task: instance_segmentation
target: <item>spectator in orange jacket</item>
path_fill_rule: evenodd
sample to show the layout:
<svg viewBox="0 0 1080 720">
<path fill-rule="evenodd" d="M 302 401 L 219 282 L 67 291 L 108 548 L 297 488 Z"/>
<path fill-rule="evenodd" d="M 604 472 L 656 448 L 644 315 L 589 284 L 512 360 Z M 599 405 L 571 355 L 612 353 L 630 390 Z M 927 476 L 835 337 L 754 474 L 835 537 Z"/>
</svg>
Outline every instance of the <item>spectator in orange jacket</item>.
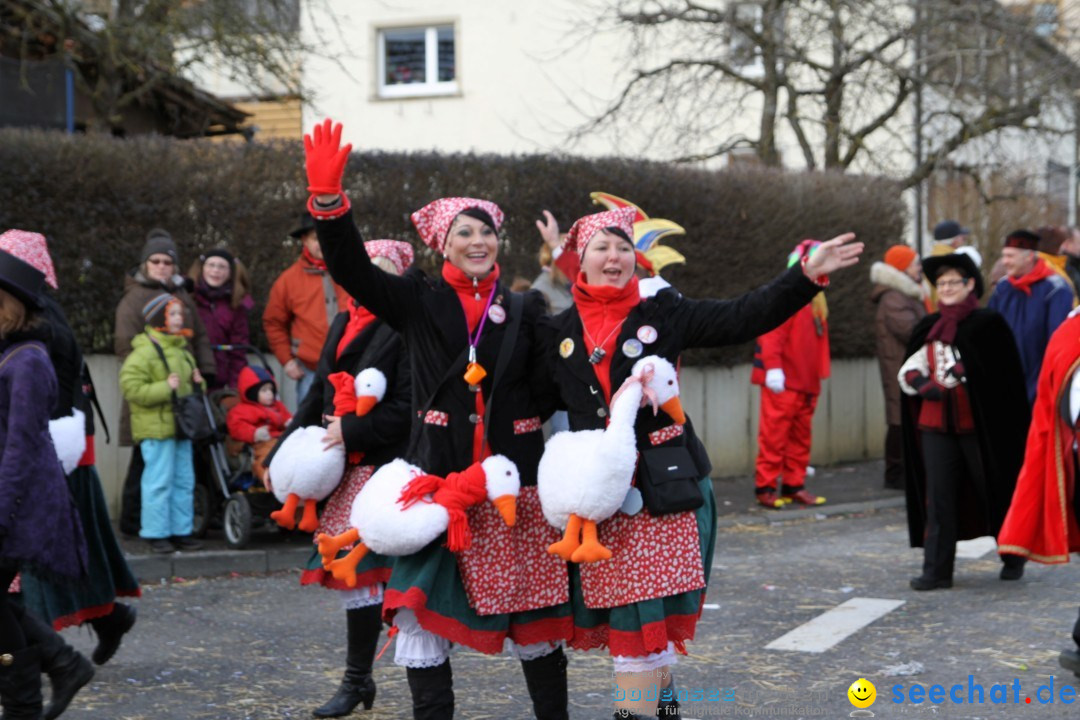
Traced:
<svg viewBox="0 0 1080 720">
<path fill-rule="evenodd" d="M 275 444 L 274 440 L 282 434 L 293 415 L 278 398 L 276 385 L 271 374 L 265 368 L 248 366 L 241 370 L 238 380 L 239 402 L 229 410 L 226 420 L 229 435 L 236 440 L 253 446 L 254 456 L 253 472 L 258 479 L 263 477 L 262 461 Z"/>
<path fill-rule="evenodd" d="M 821 387 L 821 380 L 829 376 L 830 364 L 827 318 L 828 313 L 823 292 L 819 293 L 814 300 L 777 328 L 760 337 L 756 346 L 751 382 L 762 386 L 758 439 L 759 447 L 755 471 L 755 491 L 758 502 L 768 508 L 779 508 L 792 501 L 807 505 L 821 505 L 826 498 L 813 495 L 805 489 L 806 470 L 810 459 L 812 419 Z M 803 261 L 821 242 L 804 239 L 789 256 L 789 266 Z M 776 491 L 780 479 L 780 496 Z"/>
<path fill-rule="evenodd" d="M 315 376 L 314 372 L 331 322 L 339 311 L 347 308 L 348 296 L 329 276 L 315 232 L 314 220 L 307 212 L 301 216 L 300 225 L 289 234 L 302 242 L 302 255 L 277 278 L 271 289 L 268 302 L 263 315 L 264 328 L 271 350 L 283 366 L 286 375 L 297 383 L 296 402 L 300 401 L 310 388 Z"/>
</svg>

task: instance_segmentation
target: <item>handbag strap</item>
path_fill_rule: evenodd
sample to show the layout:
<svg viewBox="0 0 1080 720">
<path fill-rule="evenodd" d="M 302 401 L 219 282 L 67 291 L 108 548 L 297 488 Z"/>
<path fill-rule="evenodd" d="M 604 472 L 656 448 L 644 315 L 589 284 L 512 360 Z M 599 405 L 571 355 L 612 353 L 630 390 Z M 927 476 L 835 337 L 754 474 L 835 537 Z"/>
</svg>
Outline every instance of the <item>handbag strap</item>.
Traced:
<svg viewBox="0 0 1080 720">
<path fill-rule="evenodd" d="M 173 373 L 167 361 L 162 348 L 156 338 L 147 331 L 146 335 L 157 352 L 166 370 L 167 375 Z M 174 404 L 178 403 L 179 399 L 176 390 L 170 387 L 171 397 Z M 201 388 L 198 384 L 193 383 L 195 393 L 199 392 Z"/>
<path fill-rule="evenodd" d="M 46 352 L 39 347 L 30 343 L 23 343 L 8 352 L 0 362 L 0 369 L 2 369 L 11 359 L 13 357 L 24 350 L 29 349 L 36 349 L 44 354 L 48 357 Z"/>
</svg>

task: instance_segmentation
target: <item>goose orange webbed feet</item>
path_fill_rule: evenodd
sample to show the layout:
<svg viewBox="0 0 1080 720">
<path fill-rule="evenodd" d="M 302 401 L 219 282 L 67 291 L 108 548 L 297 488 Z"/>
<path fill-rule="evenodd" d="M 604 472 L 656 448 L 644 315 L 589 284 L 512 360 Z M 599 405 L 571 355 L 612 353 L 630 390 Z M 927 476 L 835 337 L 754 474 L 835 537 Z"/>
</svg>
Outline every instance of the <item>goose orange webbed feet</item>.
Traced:
<svg viewBox="0 0 1080 720">
<path fill-rule="evenodd" d="M 315 500 L 311 499 L 305 499 L 304 504 L 302 518 L 297 527 L 302 531 L 312 533 L 318 528 L 317 505 Z"/>
<path fill-rule="evenodd" d="M 346 546 L 355 543 L 359 540 L 359 531 L 355 528 L 351 528 L 345 532 L 336 536 L 331 536 L 320 533 L 316 539 L 318 551 L 322 557 L 323 567 L 328 570 L 330 565 L 335 559 L 338 553 Z"/>
<path fill-rule="evenodd" d="M 299 502 L 299 497 L 294 493 L 288 494 L 285 502 L 282 508 L 271 513 L 270 516 L 279 526 L 292 530 L 296 527 L 295 513 Z"/>
<path fill-rule="evenodd" d="M 565 561 L 569 563 L 573 554 L 581 545 L 580 536 L 582 522 L 581 518 L 574 514 L 570 514 L 568 519 L 566 528 L 564 532 L 563 539 L 549 546 L 548 553 L 557 555 Z"/>
<path fill-rule="evenodd" d="M 328 568 L 335 578 L 344 582 L 349 588 L 355 588 L 357 581 L 356 568 L 359 563 L 368 552 L 368 547 L 361 542 L 356 545 L 347 555 L 330 563 Z"/>
<path fill-rule="evenodd" d="M 583 539 L 579 548 L 574 551 L 571 557 L 571 562 L 582 563 L 595 562 L 612 558 L 612 552 L 598 541 L 596 523 L 592 521 L 584 520 L 582 530 Z"/>
</svg>

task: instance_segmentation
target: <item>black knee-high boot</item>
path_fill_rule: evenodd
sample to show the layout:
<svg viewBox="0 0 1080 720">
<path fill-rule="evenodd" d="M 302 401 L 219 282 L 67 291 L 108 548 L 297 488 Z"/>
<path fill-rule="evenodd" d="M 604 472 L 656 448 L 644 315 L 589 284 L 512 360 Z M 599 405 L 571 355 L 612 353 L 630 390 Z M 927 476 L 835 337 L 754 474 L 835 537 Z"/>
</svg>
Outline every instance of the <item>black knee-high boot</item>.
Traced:
<svg viewBox="0 0 1080 720">
<path fill-rule="evenodd" d="M 567 659 L 561 647 L 547 655 L 531 660 L 522 660 L 521 663 L 529 694 L 532 700 L 535 715 L 538 720 L 568 720 Z"/>
<path fill-rule="evenodd" d="M 50 704 L 46 707 L 43 716 L 44 720 L 53 720 L 64 712 L 78 691 L 94 677 L 93 666 L 88 659 L 76 651 L 49 625 L 31 613 L 23 611 L 19 621 L 29 645 L 37 645 L 39 649 L 41 671 L 49 676 L 52 695 Z"/>
<path fill-rule="evenodd" d="M 455 705 L 452 683 L 452 672 L 449 659 L 439 665 L 429 668 L 407 668 L 407 678 L 412 696 L 414 720 L 449 720 L 453 718 Z"/>
<path fill-rule="evenodd" d="M 681 717 L 680 712 L 680 706 L 677 697 L 677 689 L 672 675 L 670 684 L 665 688 L 660 691 L 656 715 L 662 718 Z"/>
<path fill-rule="evenodd" d="M 381 629 L 381 604 L 361 608 L 346 610 L 347 634 L 346 667 L 343 679 L 335 695 L 325 704 L 313 711 L 314 716 L 322 718 L 343 716 L 351 713 L 358 704 L 363 703 L 365 710 L 372 707 L 376 693 L 376 687 L 372 677 L 372 666 Z"/>
<path fill-rule="evenodd" d="M 0 654 L 0 705 L 3 709 L 3 720 L 42 720 L 42 707 L 40 649 L 36 646 L 30 646 L 13 652 Z"/>
<path fill-rule="evenodd" d="M 93 619 L 89 621 L 98 637 L 98 643 L 91 655 L 93 662 L 98 665 L 103 665 L 113 657 L 119 648 L 124 635 L 131 630 L 137 619 L 137 612 L 134 607 L 121 603 L 115 602 L 111 613 L 103 617 Z"/>
</svg>

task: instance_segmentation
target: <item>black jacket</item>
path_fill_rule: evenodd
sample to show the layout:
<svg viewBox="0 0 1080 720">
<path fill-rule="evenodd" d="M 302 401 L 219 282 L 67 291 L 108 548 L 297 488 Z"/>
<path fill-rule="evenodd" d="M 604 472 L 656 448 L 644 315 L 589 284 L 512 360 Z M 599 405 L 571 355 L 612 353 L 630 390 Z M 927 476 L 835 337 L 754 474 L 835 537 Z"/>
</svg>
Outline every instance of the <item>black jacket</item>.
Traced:
<svg viewBox="0 0 1080 720">
<path fill-rule="evenodd" d="M 331 325 L 316 368 L 316 377 L 309 391 L 302 399 L 293 418 L 265 461 L 267 465 L 286 438 L 298 428 L 325 424 L 322 417 L 334 414 L 334 388 L 327 378 L 333 373 L 343 371 L 355 376 L 365 368 L 378 368 L 387 379 L 387 388 L 383 400 L 364 416 L 349 414 L 342 418 L 341 427 L 345 451 L 350 452 L 364 452 L 362 464 L 380 466 L 402 456 L 406 448 L 409 430 L 409 409 L 411 393 L 411 375 L 408 357 L 400 335 L 378 320 L 371 323 L 349 343 L 340 357 L 336 357 L 337 348 L 344 334 L 349 317 L 348 311 L 337 314 Z"/>
<path fill-rule="evenodd" d="M 73 414 L 73 409 L 77 409 L 84 413 L 86 425 L 86 436 L 94 435 L 93 413 L 90 400 L 93 393 L 93 386 L 81 350 L 78 345 L 73 332 L 60 305 L 49 295 L 42 293 L 40 299 L 43 306 L 42 315 L 50 330 L 50 338 L 48 344 L 50 358 L 58 380 L 58 400 L 50 415 L 50 420 L 67 417 Z"/>
<path fill-rule="evenodd" d="M 971 405 L 983 473 L 972 479 L 974 486 L 962 488 L 958 522 L 958 540 L 998 534 L 1011 501 L 1018 474 L 1022 465 L 1030 416 L 1025 380 L 1018 352 L 1009 327 L 998 312 L 988 309 L 977 309 L 958 324 L 955 343 L 963 363 L 968 397 Z M 911 547 L 923 547 L 926 518 L 926 476 L 917 421 L 921 404 L 921 398 L 904 395 L 901 409 L 904 446 L 904 463 L 907 480 L 907 512 Z M 941 314 L 935 313 L 924 318 L 915 328 L 907 347 L 908 358 L 925 344 L 928 333 Z"/>
<path fill-rule="evenodd" d="M 412 398 L 410 419 L 415 420 L 409 460 L 428 472 L 443 475 L 470 466 L 477 417 L 475 396 L 463 378 L 467 362 L 468 330 L 464 313 L 455 290 L 441 278 L 433 278 L 414 268 L 399 277 L 384 272 L 372 264 L 365 251 L 361 235 L 350 215 L 316 222 L 316 227 L 323 255 L 333 279 L 369 310 L 403 335 L 412 368 Z M 524 294 L 520 324 L 504 372 L 496 378 L 497 359 L 508 329 L 514 324 L 508 287 L 499 281 L 493 303 L 502 306 L 507 314 L 503 323 L 486 322 L 479 344 L 477 361 L 488 373 L 480 384 L 486 406 L 491 408 L 487 439 L 492 452 L 505 455 L 517 464 L 523 485 L 535 485 L 537 464 L 543 451 L 543 437 L 538 422 L 516 422 L 546 419 L 553 409 L 534 397 L 530 375 L 539 359 L 535 336 L 536 324 L 545 306 L 540 293 Z M 430 412 L 417 416 L 430 403 Z"/>
<path fill-rule="evenodd" d="M 778 326 L 811 300 L 821 290 L 798 268 L 792 268 L 767 284 L 732 300 L 694 300 L 684 297 L 673 288 L 667 288 L 642 302 L 630 311 L 620 331 L 610 369 L 611 391 L 615 392 L 626 379 L 637 360 L 648 355 L 660 355 L 676 366 L 680 355 L 686 349 L 745 343 Z M 608 408 L 588 357 L 590 350 L 583 339 L 582 322 L 576 306 L 542 322 L 545 347 L 544 361 L 556 383 L 561 406 L 567 408 L 571 430 L 601 429 L 605 427 Z M 664 442 L 661 446 L 687 446 L 703 478 L 711 472 L 711 464 L 688 419 L 683 434 Z M 672 424 L 672 420 L 661 410 L 655 417 L 650 407 L 641 409 L 635 425 L 639 450 L 651 448 L 650 433 Z M 638 337 L 638 329 L 646 325 L 656 330 L 656 341 L 644 346 L 640 356 L 630 358 L 622 350 L 625 341 Z M 564 359 L 559 352 L 560 345 L 567 337 L 574 342 L 573 351 Z"/>
</svg>

